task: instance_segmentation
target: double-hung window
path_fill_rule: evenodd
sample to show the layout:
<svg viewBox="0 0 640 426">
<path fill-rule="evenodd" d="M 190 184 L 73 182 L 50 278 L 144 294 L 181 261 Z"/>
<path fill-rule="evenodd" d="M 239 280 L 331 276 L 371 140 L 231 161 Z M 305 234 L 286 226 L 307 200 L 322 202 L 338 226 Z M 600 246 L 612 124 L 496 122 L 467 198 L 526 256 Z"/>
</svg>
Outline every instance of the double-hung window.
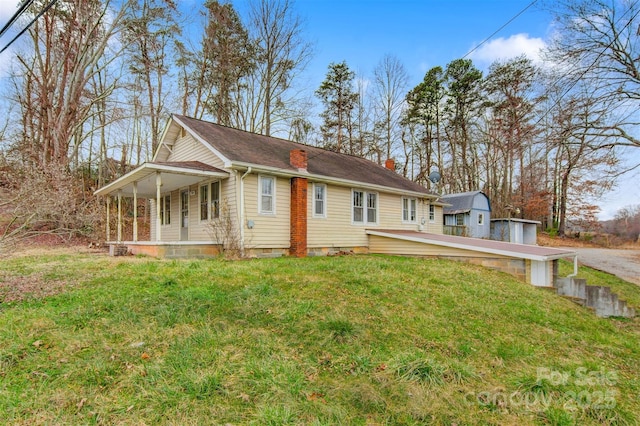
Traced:
<svg viewBox="0 0 640 426">
<path fill-rule="evenodd" d="M 259 214 L 275 214 L 275 177 L 269 176 L 259 176 Z"/>
<path fill-rule="evenodd" d="M 367 223 L 377 223 L 377 193 L 367 193 Z"/>
<path fill-rule="evenodd" d="M 166 195 L 160 198 L 160 216 L 162 225 L 170 225 L 171 221 L 171 199 L 170 195 Z"/>
<path fill-rule="evenodd" d="M 219 217 L 220 195 L 220 182 L 218 181 L 200 186 L 200 220 L 205 221 L 211 219 L 215 219 Z"/>
<path fill-rule="evenodd" d="M 211 210 L 210 208 L 211 213 L 211 217 L 214 219 L 219 218 L 220 214 L 220 181 L 216 181 L 211 183 L 211 204 L 210 202 Z"/>
<path fill-rule="evenodd" d="M 429 220 L 431 223 L 435 222 L 435 206 L 431 204 L 429 206 Z"/>
<path fill-rule="evenodd" d="M 314 183 L 313 188 L 313 217 L 326 217 L 326 203 L 327 189 L 326 185 Z"/>
<path fill-rule="evenodd" d="M 209 219 L 209 185 L 208 184 L 200 186 L 200 220 L 205 221 Z"/>
<path fill-rule="evenodd" d="M 414 198 L 402 198 L 402 221 L 409 223 L 415 223 L 417 215 L 417 200 Z"/>
<path fill-rule="evenodd" d="M 352 190 L 352 219 L 353 223 L 360 224 L 368 223 L 373 224 L 377 223 L 377 210 L 378 206 L 377 199 L 377 193 L 358 190 Z"/>
</svg>

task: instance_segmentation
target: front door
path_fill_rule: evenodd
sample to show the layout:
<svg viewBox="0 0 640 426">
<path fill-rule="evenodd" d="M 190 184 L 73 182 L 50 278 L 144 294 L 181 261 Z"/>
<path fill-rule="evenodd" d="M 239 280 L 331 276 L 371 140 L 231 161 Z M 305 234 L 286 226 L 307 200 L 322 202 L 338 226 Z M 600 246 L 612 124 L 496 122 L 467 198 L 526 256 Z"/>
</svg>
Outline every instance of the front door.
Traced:
<svg viewBox="0 0 640 426">
<path fill-rule="evenodd" d="M 189 224 L 189 194 L 188 190 L 181 191 L 180 201 L 181 199 L 181 211 L 180 240 L 184 241 L 188 240 L 189 236 L 188 230 Z"/>
</svg>

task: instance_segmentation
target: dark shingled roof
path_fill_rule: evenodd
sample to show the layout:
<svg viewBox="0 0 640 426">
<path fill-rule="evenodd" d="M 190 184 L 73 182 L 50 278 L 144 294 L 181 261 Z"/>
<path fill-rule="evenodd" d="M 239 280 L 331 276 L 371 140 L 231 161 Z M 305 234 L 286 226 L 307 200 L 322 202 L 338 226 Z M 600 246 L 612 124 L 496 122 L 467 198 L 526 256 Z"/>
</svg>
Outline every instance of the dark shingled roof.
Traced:
<svg viewBox="0 0 640 426">
<path fill-rule="evenodd" d="M 180 115 L 173 114 L 176 121 L 183 125 L 233 163 L 242 163 L 279 169 L 283 171 L 298 172 L 289 162 L 290 151 L 294 149 L 301 149 L 307 152 L 308 164 L 307 171 L 312 175 L 329 178 L 340 179 L 382 186 L 404 191 L 418 192 L 435 196 L 429 192 L 425 188 L 393 171 L 368 160 L 286 140 L 252 133 Z"/>
<path fill-rule="evenodd" d="M 450 206 L 446 206 L 442 209 L 444 214 L 452 214 L 465 213 L 471 211 L 473 204 L 474 199 L 476 195 L 481 194 L 486 195 L 480 191 L 472 191 L 470 192 L 458 193 L 454 194 L 444 195 L 440 197 L 440 201 L 451 205 Z"/>
</svg>

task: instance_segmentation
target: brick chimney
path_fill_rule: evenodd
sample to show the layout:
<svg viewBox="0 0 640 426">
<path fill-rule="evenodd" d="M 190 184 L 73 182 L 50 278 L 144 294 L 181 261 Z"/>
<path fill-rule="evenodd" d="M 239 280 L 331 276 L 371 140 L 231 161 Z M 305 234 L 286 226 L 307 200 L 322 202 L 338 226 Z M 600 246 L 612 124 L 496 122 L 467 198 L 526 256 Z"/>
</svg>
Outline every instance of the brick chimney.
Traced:
<svg viewBox="0 0 640 426">
<path fill-rule="evenodd" d="M 395 160 L 390 158 L 385 161 L 385 168 L 389 169 L 390 170 L 395 171 Z"/>
<path fill-rule="evenodd" d="M 307 194 L 308 182 L 307 178 L 299 177 L 293 177 L 291 180 L 290 218 L 290 256 L 305 257 L 307 254 Z M 304 155 L 306 165 L 306 153 L 301 151 Z"/>
<path fill-rule="evenodd" d="M 307 171 L 307 155 L 306 151 L 299 149 L 294 149 L 290 151 L 290 165 L 295 168 L 299 171 Z"/>
</svg>

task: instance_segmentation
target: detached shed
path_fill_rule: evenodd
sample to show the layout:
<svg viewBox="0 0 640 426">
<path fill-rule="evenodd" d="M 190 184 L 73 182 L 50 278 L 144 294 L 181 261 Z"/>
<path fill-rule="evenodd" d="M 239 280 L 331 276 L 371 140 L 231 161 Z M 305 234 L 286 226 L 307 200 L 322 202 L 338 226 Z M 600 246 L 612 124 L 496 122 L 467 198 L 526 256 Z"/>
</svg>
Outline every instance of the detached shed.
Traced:
<svg viewBox="0 0 640 426">
<path fill-rule="evenodd" d="M 490 238 L 490 216 L 491 210 L 489 198 L 481 191 L 472 191 L 469 192 L 445 195 L 439 199 L 450 206 L 444 206 L 444 233 L 450 235 L 480 238 Z"/>
<path fill-rule="evenodd" d="M 493 240 L 509 242 L 519 244 L 537 245 L 537 226 L 542 223 L 538 221 L 513 218 L 500 218 L 491 220 L 491 239 Z"/>
</svg>

